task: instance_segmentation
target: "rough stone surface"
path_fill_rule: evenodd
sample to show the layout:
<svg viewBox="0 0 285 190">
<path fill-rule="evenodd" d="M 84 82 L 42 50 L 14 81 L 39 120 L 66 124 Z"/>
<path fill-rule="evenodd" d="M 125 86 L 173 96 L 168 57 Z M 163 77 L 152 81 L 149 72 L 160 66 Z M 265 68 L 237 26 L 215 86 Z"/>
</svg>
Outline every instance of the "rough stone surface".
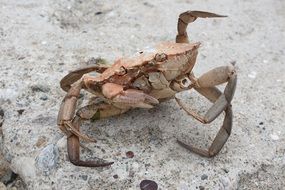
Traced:
<svg viewBox="0 0 285 190">
<path fill-rule="evenodd" d="M 46 175 L 49 175 L 52 170 L 57 166 L 58 160 L 59 155 L 57 146 L 53 144 L 49 144 L 51 145 L 46 146 L 40 153 L 36 158 L 36 164 L 37 168 L 43 172 L 45 176 Z"/>
<path fill-rule="evenodd" d="M 285 186 L 284 168 L 285 158 L 285 110 L 285 74 L 285 17 L 285 2 L 280 0 L 241 1 L 225 0 L 212 2 L 204 0 L 197 1 L 185 0 L 156 0 L 134 1 L 112 0 L 108 1 L 96 0 L 87 1 L 73 0 L 52 0 L 46 1 L 28 0 L 24 1 L 12 0 L 2 0 L 0 4 L 0 104 L 5 114 L 5 119 L 1 128 L 3 135 L 0 142 L 4 159 L 11 164 L 11 168 L 23 179 L 25 189 L 139 189 L 140 182 L 144 179 L 154 180 L 161 189 L 267 189 L 276 184 L 276 189 Z M 209 125 L 204 126 L 183 112 L 173 100 L 165 102 L 150 110 L 137 109 L 120 116 L 92 123 L 86 122 L 82 127 L 82 131 L 98 140 L 97 144 L 81 142 L 86 148 L 81 151 L 82 160 L 100 158 L 115 162 L 111 167 L 101 168 L 83 168 L 72 165 L 67 159 L 66 139 L 56 125 L 57 112 L 61 101 L 65 94 L 59 87 L 59 80 L 71 70 L 85 65 L 88 60 L 101 57 L 111 62 L 122 56 L 130 56 L 145 47 L 153 45 L 158 41 L 174 40 L 176 33 L 177 16 L 187 9 L 203 10 L 229 15 L 229 17 L 221 19 L 199 19 L 188 28 L 190 41 L 201 41 L 202 45 L 194 72 L 198 76 L 212 68 L 234 62 L 238 67 L 238 86 L 233 100 L 234 122 L 231 136 L 219 155 L 211 159 L 203 158 L 187 151 L 176 143 L 177 138 L 204 148 L 209 147 L 222 121 L 221 117 Z M 43 150 L 51 145 L 58 148 L 58 157 L 55 165 L 43 162 L 52 167 L 46 172 L 37 164 L 39 155 L 46 155 Z M 186 104 L 199 110 L 206 111 L 210 104 L 195 92 L 179 94 Z M 124 154 L 131 150 L 135 156 L 130 159 Z M 47 155 L 54 157 L 52 147 Z M 209 177 L 205 180 L 200 179 L 203 174 Z M 85 101 L 78 101 L 81 106 Z"/>
<path fill-rule="evenodd" d="M 2 178 L 9 169 L 9 164 L 5 159 L 3 156 L 3 155 L 0 154 L 0 178 Z"/>
<path fill-rule="evenodd" d="M 0 183 L 0 190 L 6 190 L 7 189 L 5 185 L 1 182 Z"/>
</svg>

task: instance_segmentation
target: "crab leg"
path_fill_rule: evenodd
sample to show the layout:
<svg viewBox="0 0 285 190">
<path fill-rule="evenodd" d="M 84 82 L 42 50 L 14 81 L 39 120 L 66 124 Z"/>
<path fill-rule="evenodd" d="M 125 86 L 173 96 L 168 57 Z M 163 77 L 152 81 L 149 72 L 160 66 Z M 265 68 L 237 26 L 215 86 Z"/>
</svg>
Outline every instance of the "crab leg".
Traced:
<svg viewBox="0 0 285 190">
<path fill-rule="evenodd" d="M 188 145 L 183 142 L 179 140 L 177 140 L 178 143 L 185 148 L 193 152 L 202 156 L 208 157 L 212 157 L 219 153 L 222 148 L 226 142 L 229 137 L 231 133 L 232 125 L 232 119 L 233 115 L 232 112 L 231 105 L 227 105 L 229 106 L 225 109 L 225 116 L 223 124 L 215 138 L 210 147 L 208 150 L 205 150 L 197 148 L 191 145 Z"/>
<path fill-rule="evenodd" d="M 75 82 L 72 86 L 68 91 L 61 104 L 58 116 L 57 121 L 59 127 L 63 132 L 69 136 L 73 134 L 78 132 L 72 125 L 72 120 L 74 116 L 76 107 L 77 100 L 79 97 L 81 88 L 82 88 L 82 80 Z"/>
<path fill-rule="evenodd" d="M 58 125 L 63 132 L 67 134 L 68 138 L 67 139 L 68 152 L 70 160 L 73 164 L 80 166 L 98 167 L 110 165 L 113 163 L 99 163 L 91 161 L 84 161 L 80 160 L 79 147 L 80 143 L 79 142 L 79 137 L 85 140 L 96 142 L 88 137 L 80 133 L 79 128 L 81 120 L 82 119 L 78 116 L 74 117 L 76 106 L 77 100 L 79 96 L 83 83 L 81 79 L 72 85 L 67 94 L 63 100 L 59 111 L 58 118 Z"/>
<path fill-rule="evenodd" d="M 81 108 L 76 112 L 76 115 L 72 121 L 72 124 L 75 129 L 79 131 L 80 126 L 83 120 L 95 120 L 121 114 L 127 111 L 127 109 L 120 109 L 113 106 L 109 104 L 103 103 L 105 102 L 101 102 L 96 104 L 91 104 Z M 72 135 L 67 138 L 68 151 L 69 159 L 74 165 L 88 167 L 104 167 L 113 164 L 113 162 L 105 162 L 101 163 L 97 161 L 84 161 L 80 160 L 80 148 L 79 137 L 76 135 Z"/>
<path fill-rule="evenodd" d="M 184 147 L 194 152 L 203 156 L 211 157 L 216 155 L 220 151 L 230 135 L 231 130 L 232 126 L 232 118 L 231 101 L 233 97 L 235 91 L 237 79 L 234 66 L 232 65 L 230 66 L 218 67 L 206 73 L 197 79 L 191 79 L 195 81 L 194 87 L 197 91 L 214 103 L 204 116 L 202 116 L 190 109 L 187 109 L 185 105 L 177 98 L 175 98 L 177 102 L 188 114 L 192 116 L 199 121 L 205 124 L 212 122 L 216 118 L 220 115 L 222 111 L 225 111 L 225 118 L 222 126 L 209 149 L 207 151 L 196 148 L 190 145 L 187 145 L 182 142 L 178 140 L 178 143 Z M 223 93 L 220 92 L 215 86 L 226 82 L 228 82 Z"/>
<path fill-rule="evenodd" d="M 91 104 L 79 109 L 76 113 L 76 115 L 72 121 L 71 124 L 73 131 L 79 131 L 80 123 L 81 125 L 82 120 L 95 120 L 121 114 L 127 111 L 132 107 L 139 107 L 150 108 L 153 106 L 149 103 L 155 104 L 159 102 L 152 97 L 139 91 L 135 90 L 127 90 L 122 92 L 113 98 L 113 104 L 108 104 L 103 102 L 95 104 Z M 93 161 L 80 161 L 80 152 L 79 150 L 80 146 L 79 139 L 82 135 L 79 133 L 75 133 L 68 137 L 68 153 L 70 161 L 75 165 L 79 166 L 92 167 L 99 167 L 108 166 L 114 163 L 112 162 L 104 163 L 100 163 Z M 114 87 L 114 85 L 109 84 L 108 87 Z"/>
<path fill-rule="evenodd" d="M 87 73 L 92 72 L 94 71 L 99 73 L 103 73 L 108 67 L 100 66 L 90 66 L 82 68 L 71 72 L 64 77 L 60 82 L 60 85 L 63 90 L 67 92 L 71 87 L 72 84 L 80 79 L 81 79 L 82 76 Z"/>
<path fill-rule="evenodd" d="M 103 167 L 108 166 L 113 164 L 113 162 L 106 162 L 100 163 L 96 161 L 84 161 L 80 160 L 80 148 L 79 137 L 76 135 L 72 135 L 67 138 L 67 144 L 68 154 L 70 162 L 77 166 L 90 167 Z M 81 122 L 81 118 L 77 116 L 73 119 L 72 123 L 73 127 L 78 130 L 79 130 Z"/>
<path fill-rule="evenodd" d="M 179 16 L 177 30 L 178 28 L 178 33 L 176 37 L 176 43 L 189 43 L 188 37 L 186 29 L 187 29 L 188 24 L 193 22 L 198 18 L 205 18 L 222 17 L 226 17 L 226 16 L 208 12 L 198 11 L 187 11 L 185 12 L 180 14 Z"/>
</svg>

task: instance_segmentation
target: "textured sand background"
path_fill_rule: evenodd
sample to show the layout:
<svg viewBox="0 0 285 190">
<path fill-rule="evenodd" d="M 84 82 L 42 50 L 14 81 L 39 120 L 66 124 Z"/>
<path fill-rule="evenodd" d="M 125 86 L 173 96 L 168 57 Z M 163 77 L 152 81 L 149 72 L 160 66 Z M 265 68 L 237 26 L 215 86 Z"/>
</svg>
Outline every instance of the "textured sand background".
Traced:
<svg viewBox="0 0 285 190">
<path fill-rule="evenodd" d="M 54 0 L 45 1 L 29 0 L 24 1 L 12 0 L 0 0 L 0 104 L 4 117 L 0 142 L 2 153 L 0 165 L 1 180 L 7 187 L 0 184 L 0 188 L 19 189 L 139 189 L 139 182 L 144 179 L 151 179 L 157 182 L 160 189 L 178 190 L 199 189 L 285 189 L 285 126 L 284 122 L 285 90 L 285 39 L 285 2 L 281 0 L 239 1 L 230 0 L 212 1 L 171 0 L 135 1 L 112 0 L 108 1 Z M 222 122 L 222 116 L 212 124 L 204 126 L 185 114 L 172 99 L 150 110 L 137 109 L 123 115 L 94 123 L 85 123 L 82 127 L 83 132 L 99 140 L 97 144 L 83 143 L 87 148 L 82 151 L 82 158 L 87 159 L 102 158 L 116 162 L 109 168 L 83 168 L 74 166 L 68 161 L 66 147 L 66 138 L 56 126 L 57 113 L 61 100 L 65 94 L 59 87 L 59 80 L 71 70 L 85 65 L 89 59 L 101 57 L 111 62 L 120 56 L 129 56 L 143 48 L 164 40 L 174 40 L 178 15 L 185 10 L 202 10 L 229 15 L 223 19 L 199 19 L 189 27 L 188 32 L 192 41 L 201 41 L 202 45 L 194 72 L 198 76 L 212 68 L 230 63 L 234 61 L 238 67 L 238 85 L 233 102 L 234 120 L 232 135 L 219 155 L 211 159 L 203 158 L 187 151 L 176 143 L 177 138 L 204 148 L 208 147 Z M 211 106 L 205 99 L 193 92 L 179 94 L 188 105 L 204 112 Z M 124 153 L 128 151 L 134 151 L 134 158 L 127 158 Z M 11 168 L 17 177 L 7 167 Z"/>
</svg>

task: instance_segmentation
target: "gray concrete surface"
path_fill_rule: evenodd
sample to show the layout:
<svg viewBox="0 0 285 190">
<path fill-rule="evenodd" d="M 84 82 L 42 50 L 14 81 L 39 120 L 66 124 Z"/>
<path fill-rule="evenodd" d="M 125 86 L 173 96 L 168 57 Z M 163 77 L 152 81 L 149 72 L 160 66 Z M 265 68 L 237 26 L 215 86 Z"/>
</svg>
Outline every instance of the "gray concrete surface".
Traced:
<svg viewBox="0 0 285 190">
<path fill-rule="evenodd" d="M 6 188 L 34 189 L 139 189 L 140 180 L 149 179 L 156 181 L 161 189 L 283 189 L 285 185 L 285 137 L 284 111 L 285 101 L 285 64 L 285 30 L 285 2 L 281 0 L 239 1 L 230 0 L 212 1 L 171 0 L 160 1 L 156 0 L 134 1 L 104 1 L 54 0 L 44 1 L 28 0 L 24 1 L 10 0 L 0 0 L 0 105 L 5 114 L 2 128 L 1 149 L 4 157 L 9 163 L 12 170 L 20 176 L 17 183 Z M 91 159 L 98 157 L 116 162 L 109 168 L 83 168 L 74 166 L 68 162 L 66 147 L 66 138 L 57 127 L 56 120 L 59 105 L 65 93 L 59 88 L 59 81 L 69 71 L 84 65 L 84 61 L 94 58 L 102 57 L 111 63 L 115 58 L 131 55 L 143 48 L 164 40 L 174 40 L 178 15 L 185 10 L 202 10 L 229 15 L 226 19 L 201 19 L 192 24 L 188 30 L 192 41 L 202 41 L 202 46 L 194 71 L 198 76 L 214 67 L 227 64 L 234 61 L 238 67 L 238 87 L 233 101 L 234 125 L 231 136 L 219 155 L 210 159 L 200 157 L 180 147 L 175 141 L 180 138 L 190 143 L 206 148 L 214 137 L 222 121 L 221 117 L 212 124 L 204 126 L 189 117 L 171 100 L 149 110 L 134 110 L 123 115 L 93 123 L 88 122 L 82 126 L 82 131 L 99 140 L 97 144 L 83 143 L 88 149 L 82 150 L 82 158 Z M 179 94 L 188 105 L 204 111 L 211 105 L 194 92 Z M 134 151 L 134 158 L 127 158 L 124 153 L 128 151 Z"/>
</svg>

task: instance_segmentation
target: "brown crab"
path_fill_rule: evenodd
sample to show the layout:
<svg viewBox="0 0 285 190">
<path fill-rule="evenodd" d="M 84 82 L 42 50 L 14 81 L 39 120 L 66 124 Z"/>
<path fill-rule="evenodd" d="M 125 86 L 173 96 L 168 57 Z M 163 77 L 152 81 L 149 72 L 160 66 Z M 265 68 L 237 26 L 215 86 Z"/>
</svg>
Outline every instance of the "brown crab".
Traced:
<svg viewBox="0 0 285 190">
<path fill-rule="evenodd" d="M 232 115 L 231 101 L 235 91 L 237 79 L 234 65 L 217 67 L 197 78 L 193 75 L 192 68 L 194 67 L 200 43 L 189 43 L 186 29 L 188 24 L 194 21 L 198 18 L 217 17 L 226 17 L 217 14 L 199 11 L 188 11 L 180 14 L 178 21 L 178 33 L 176 37 L 176 43 L 172 42 L 164 42 L 160 43 L 153 48 L 149 48 L 130 58 L 119 58 L 112 66 L 107 67 L 96 65 L 73 71 L 64 77 L 60 82 L 61 88 L 68 93 L 63 100 L 58 115 L 58 124 L 61 130 L 68 135 L 67 139 L 68 153 L 70 161 L 77 166 L 97 167 L 110 165 L 114 162 L 105 162 L 101 163 L 93 161 L 82 161 L 80 158 L 80 145 L 79 138 L 92 141 L 89 137 L 80 133 L 79 128 L 82 121 L 89 119 L 99 119 L 121 114 L 133 108 L 151 108 L 158 103 L 174 97 L 178 104 L 190 115 L 199 121 L 205 124 L 210 123 L 225 110 L 224 120 L 222 126 L 208 150 L 202 150 L 186 144 L 178 140 L 178 143 L 191 151 L 203 156 L 210 157 L 214 156 L 220 151 L 230 135 L 232 126 Z M 211 107 L 204 116 L 198 114 L 185 106 L 180 100 L 174 96 L 177 92 L 194 89 L 214 104 Z M 102 100 L 78 109 L 75 114 L 77 101 L 82 88 L 93 94 Z M 223 93 L 216 86 L 223 83 L 227 83 Z M 101 74 L 94 77 L 85 74 L 91 72 L 96 72 Z"/>
</svg>

